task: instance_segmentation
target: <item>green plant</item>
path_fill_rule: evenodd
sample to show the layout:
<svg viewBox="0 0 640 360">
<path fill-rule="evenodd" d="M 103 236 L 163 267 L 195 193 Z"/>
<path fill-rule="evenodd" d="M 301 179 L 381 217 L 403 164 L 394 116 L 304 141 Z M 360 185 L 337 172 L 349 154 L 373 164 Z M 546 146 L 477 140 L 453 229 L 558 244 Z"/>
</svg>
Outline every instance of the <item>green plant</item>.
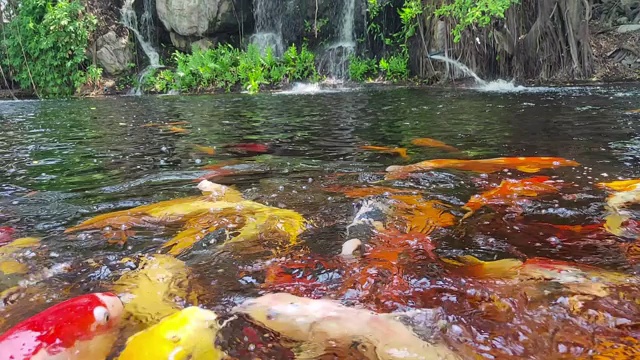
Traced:
<svg viewBox="0 0 640 360">
<path fill-rule="evenodd" d="M 283 62 L 286 67 L 289 80 L 300 80 L 309 79 L 316 80 L 318 75 L 315 65 L 315 55 L 308 49 L 306 45 L 302 46 L 299 53 L 295 44 L 292 44 L 283 55 Z"/>
<path fill-rule="evenodd" d="M 98 86 L 102 79 L 102 77 L 103 69 L 99 67 L 94 64 L 93 64 L 87 68 L 86 75 L 86 80 L 87 84 L 94 87 L 94 88 Z"/>
<path fill-rule="evenodd" d="M 408 67 L 408 56 L 405 52 L 398 54 L 390 56 L 388 59 L 382 58 L 379 63 L 379 67 L 381 71 L 387 80 L 396 81 L 404 80 L 408 79 L 409 74 Z"/>
<path fill-rule="evenodd" d="M 79 0 L 22 0 L 17 14 L 6 27 L 6 36 L 3 41 L 6 48 L 6 57 L 3 62 L 14 70 L 14 79 L 25 89 L 32 88 L 39 96 L 48 97 L 68 96 L 87 80 L 82 67 L 87 61 L 85 53 L 88 43 L 89 34 L 94 30 L 97 21 L 94 16 L 85 13 L 84 8 Z"/>
<path fill-rule="evenodd" d="M 415 35 L 416 29 L 418 26 L 419 16 L 423 14 L 424 9 L 421 0 L 405 0 L 403 6 L 398 11 L 402 24 L 402 30 L 396 34 L 397 41 L 402 45 L 400 46 L 406 48 L 409 38 Z"/>
<path fill-rule="evenodd" d="M 349 75 L 351 80 L 356 81 L 364 81 L 368 78 L 375 75 L 377 73 L 378 69 L 377 63 L 375 59 L 366 59 L 358 57 L 352 56 L 349 61 Z"/>
<path fill-rule="evenodd" d="M 454 42 L 460 42 L 461 35 L 465 28 L 475 25 L 482 27 L 486 26 L 490 23 L 492 18 L 503 18 L 506 11 L 514 4 L 519 3 L 519 0 L 456 0 L 453 2 L 442 6 L 435 11 L 435 16 L 448 16 L 457 20 L 456 26 L 452 31 L 454 38 Z"/>
</svg>

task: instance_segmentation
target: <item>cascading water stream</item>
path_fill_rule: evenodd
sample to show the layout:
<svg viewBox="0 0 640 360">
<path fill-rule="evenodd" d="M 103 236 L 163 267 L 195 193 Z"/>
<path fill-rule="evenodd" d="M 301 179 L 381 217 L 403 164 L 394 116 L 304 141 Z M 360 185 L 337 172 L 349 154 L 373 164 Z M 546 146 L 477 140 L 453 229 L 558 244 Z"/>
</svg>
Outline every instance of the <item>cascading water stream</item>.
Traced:
<svg viewBox="0 0 640 360">
<path fill-rule="evenodd" d="M 263 52 L 270 46 L 276 56 L 281 56 L 284 52 L 285 45 L 284 44 L 282 29 L 282 23 L 284 15 L 284 5 L 282 0 L 254 0 L 254 17 L 256 29 L 255 34 L 250 37 L 250 42 L 255 45 Z"/>
<path fill-rule="evenodd" d="M 355 10 L 356 0 L 345 0 L 343 3 L 342 16 L 339 24 L 338 33 L 339 38 L 326 49 L 322 62 L 326 64 L 325 68 L 331 78 L 338 79 L 343 79 L 347 77 L 348 73 L 348 60 L 355 52 L 356 44 L 354 32 L 355 24 Z"/>
<path fill-rule="evenodd" d="M 478 85 L 485 85 L 488 83 L 482 79 L 474 72 L 470 69 L 464 64 L 460 62 L 446 57 L 441 55 L 430 55 L 429 57 L 435 60 L 439 60 L 451 64 L 465 75 L 468 76 L 473 77 Z"/>
<path fill-rule="evenodd" d="M 139 28 L 137 16 L 133 7 L 135 0 L 125 0 L 121 10 L 122 18 L 122 23 L 133 32 L 143 51 L 149 60 L 149 65 L 140 74 L 137 89 L 132 89 L 132 93 L 137 95 L 141 94 L 140 85 L 151 70 L 155 69 L 160 67 L 159 59 L 159 55 L 151 43 L 153 36 L 154 23 L 153 22 L 153 4 L 152 0 L 144 0 L 143 5 L 144 10 L 141 17 L 142 29 Z"/>
</svg>

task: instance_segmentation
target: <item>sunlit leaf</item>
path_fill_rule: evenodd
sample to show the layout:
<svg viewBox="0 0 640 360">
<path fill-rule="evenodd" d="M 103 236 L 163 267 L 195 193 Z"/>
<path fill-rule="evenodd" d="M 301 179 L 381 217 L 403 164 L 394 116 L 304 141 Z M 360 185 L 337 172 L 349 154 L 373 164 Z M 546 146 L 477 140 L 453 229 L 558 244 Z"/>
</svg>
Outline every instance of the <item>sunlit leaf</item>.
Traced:
<svg viewBox="0 0 640 360">
<path fill-rule="evenodd" d="M 387 168 L 387 179 L 397 179 L 406 177 L 409 173 L 426 171 L 445 168 L 466 171 L 470 171 L 482 173 L 491 173 L 507 169 L 516 169 L 523 172 L 530 173 L 537 172 L 543 169 L 553 169 L 565 166 L 579 166 L 580 164 L 572 160 L 554 157 L 513 157 L 511 158 L 500 158 L 476 160 L 448 159 L 443 159 L 429 160 L 406 166 L 391 166 Z"/>
</svg>

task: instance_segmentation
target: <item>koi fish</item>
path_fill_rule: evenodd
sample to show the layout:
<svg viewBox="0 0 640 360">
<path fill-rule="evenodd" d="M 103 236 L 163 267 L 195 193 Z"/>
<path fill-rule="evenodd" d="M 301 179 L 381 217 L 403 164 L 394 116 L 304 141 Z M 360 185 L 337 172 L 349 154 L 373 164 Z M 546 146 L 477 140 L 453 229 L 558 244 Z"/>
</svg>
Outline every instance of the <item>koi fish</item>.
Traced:
<svg viewBox="0 0 640 360">
<path fill-rule="evenodd" d="M 117 337 L 117 331 L 123 311 L 122 303 L 116 296 L 110 293 L 94 293 L 73 298 L 53 306 L 42 312 L 18 324 L 0 336 L 0 353 L 2 359 L 29 360 L 104 360 L 110 352 Z"/>
<path fill-rule="evenodd" d="M 228 149 L 232 152 L 244 154 L 249 153 L 254 153 L 261 154 L 270 152 L 270 148 L 268 145 L 257 143 L 240 143 L 236 144 L 231 144 L 223 146 Z"/>
<path fill-rule="evenodd" d="M 344 306 L 335 301 L 323 299 L 317 300 L 299 297 L 285 293 L 275 293 L 248 300 L 234 308 L 234 312 L 247 314 L 255 321 L 293 340 L 305 342 L 303 357 L 307 358 L 323 354 L 325 349 L 331 347 L 348 348 L 357 343 L 357 350 L 371 359 L 390 360 L 436 360 L 459 359 L 459 356 L 442 344 L 436 344 L 424 341 L 417 336 L 395 317 L 399 314 L 379 314 L 363 309 L 352 308 Z"/>
<path fill-rule="evenodd" d="M 14 228 L 7 226 L 3 227 L 0 227 L 0 246 L 8 243 L 11 242 L 12 235 L 14 234 L 15 230 Z"/>
<path fill-rule="evenodd" d="M 539 176 L 518 180 L 508 179 L 502 181 L 500 185 L 479 195 L 475 195 L 465 204 L 464 209 L 469 211 L 463 218 L 468 218 L 476 211 L 484 206 L 491 204 L 504 205 L 512 205 L 521 197 L 535 197 L 541 194 L 557 192 L 558 188 L 549 182 L 550 177 L 544 176 Z"/>
<path fill-rule="evenodd" d="M 165 128 L 171 133 L 176 134 L 184 134 L 189 133 L 189 130 L 176 126 L 169 126 Z"/>
<path fill-rule="evenodd" d="M 126 347 L 119 356 L 118 360 L 136 360 L 140 359 L 155 360 L 216 360 L 224 358 L 224 353 L 215 346 L 215 340 L 220 327 L 217 321 L 217 317 L 214 312 L 196 307 L 188 307 L 172 315 L 166 317 L 158 323 L 143 331 L 136 333 L 127 340 Z"/>
<path fill-rule="evenodd" d="M 365 150 L 371 151 L 375 151 L 397 155 L 403 158 L 408 158 L 407 152 L 407 148 L 400 148 L 396 147 L 392 148 L 390 147 L 376 146 L 361 146 L 360 149 Z"/>
<path fill-rule="evenodd" d="M 446 168 L 465 171 L 470 171 L 482 173 L 491 173 L 507 169 L 515 169 L 527 173 L 535 173 L 543 169 L 553 169 L 565 166 L 579 166 L 580 164 L 575 161 L 557 157 L 513 157 L 509 158 L 499 158 L 475 160 L 449 159 L 443 159 L 429 160 L 406 166 L 389 166 L 386 170 L 388 173 L 385 179 L 400 179 L 406 177 L 409 173 L 425 171 L 436 169 Z"/>
<path fill-rule="evenodd" d="M 483 261 L 467 254 L 455 260 L 443 258 L 442 260 L 446 263 L 463 267 L 465 272 L 471 276 L 480 277 L 510 279 L 520 282 L 526 280 L 543 280 L 554 281 L 574 290 L 586 294 L 602 297 L 609 295 L 608 287 L 617 285 L 632 284 L 639 282 L 638 277 L 616 272 L 605 270 L 592 266 L 545 258 L 530 258 L 523 262 L 516 259 L 503 259 L 495 261 Z"/>
<path fill-rule="evenodd" d="M 418 138 L 411 140 L 411 144 L 422 147 L 428 147 L 439 148 L 451 152 L 459 152 L 460 150 L 445 143 L 434 139 L 428 138 Z"/>
<path fill-rule="evenodd" d="M 640 202 L 640 180 L 624 180 L 605 183 L 599 183 L 597 186 L 616 191 L 607 198 L 607 214 L 605 217 L 605 229 L 616 236 L 620 236 L 637 237 L 637 232 L 625 225 L 631 218 L 631 214 L 624 209 L 632 204 Z"/>
<path fill-rule="evenodd" d="M 193 147 L 198 151 L 204 154 L 211 155 L 215 155 L 215 148 L 211 147 L 194 144 Z"/>
</svg>

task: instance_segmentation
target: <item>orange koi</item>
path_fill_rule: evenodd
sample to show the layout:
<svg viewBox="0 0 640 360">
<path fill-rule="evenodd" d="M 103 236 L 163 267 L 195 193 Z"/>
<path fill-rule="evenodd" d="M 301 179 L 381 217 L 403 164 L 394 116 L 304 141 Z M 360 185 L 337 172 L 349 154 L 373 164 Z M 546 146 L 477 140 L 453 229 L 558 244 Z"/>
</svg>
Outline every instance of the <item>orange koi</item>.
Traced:
<svg viewBox="0 0 640 360">
<path fill-rule="evenodd" d="M 474 195 L 466 204 L 463 208 L 469 211 L 464 218 L 471 216 L 474 212 L 483 207 L 490 204 L 497 205 L 509 205 L 513 204 L 521 197 L 535 197 L 541 194 L 553 193 L 558 191 L 557 187 L 549 182 L 549 177 L 545 176 L 539 176 L 518 180 L 508 179 L 502 181 L 500 185 L 479 195 Z"/>
<path fill-rule="evenodd" d="M 215 148 L 211 147 L 194 144 L 193 147 L 198 151 L 205 154 L 210 155 L 215 155 L 216 152 Z"/>
<path fill-rule="evenodd" d="M 394 165 L 387 168 L 387 179 L 398 179 L 406 177 L 410 173 L 445 168 L 466 171 L 471 171 L 481 173 L 492 173 L 503 170 L 510 169 L 515 169 L 527 173 L 535 173 L 543 169 L 553 169 L 565 166 L 579 166 L 580 164 L 575 161 L 557 157 L 510 157 L 508 158 L 499 158 L 475 160 L 451 159 L 440 159 L 423 161 L 415 164 L 403 166 Z"/>
<path fill-rule="evenodd" d="M 411 139 L 411 143 L 416 146 L 424 147 L 428 147 L 439 148 L 451 152 L 459 152 L 460 150 L 443 142 L 434 139 L 428 138 L 417 138 L 412 140 Z"/>
<path fill-rule="evenodd" d="M 180 127 L 174 126 L 170 126 L 166 128 L 168 129 L 170 133 L 177 134 L 185 134 L 190 132 L 186 129 Z"/>
<path fill-rule="evenodd" d="M 375 151 L 397 155 L 403 158 L 408 158 L 407 152 L 407 148 L 400 148 L 396 147 L 392 148 L 390 147 L 376 146 L 372 146 L 366 145 L 368 146 L 361 146 L 360 149 L 362 150 Z"/>
</svg>

